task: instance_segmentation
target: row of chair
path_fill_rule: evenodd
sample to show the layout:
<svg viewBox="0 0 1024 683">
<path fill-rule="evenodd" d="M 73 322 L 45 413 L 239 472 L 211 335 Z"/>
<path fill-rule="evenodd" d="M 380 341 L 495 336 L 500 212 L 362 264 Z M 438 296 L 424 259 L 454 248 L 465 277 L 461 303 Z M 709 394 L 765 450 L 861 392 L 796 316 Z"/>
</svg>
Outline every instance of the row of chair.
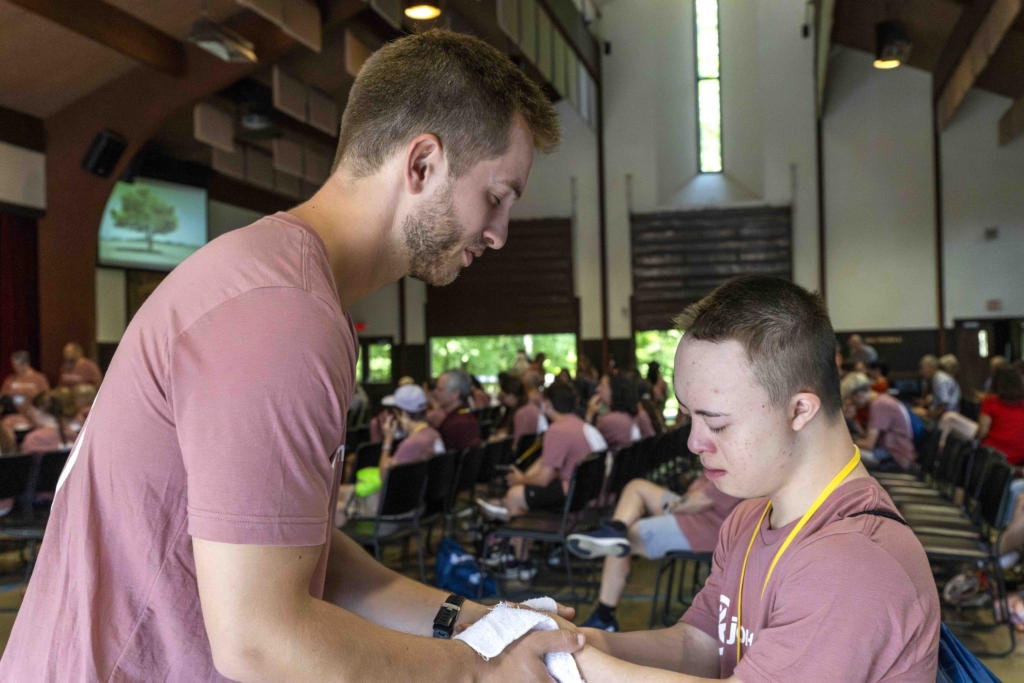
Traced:
<svg viewBox="0 0 1024 683">
<path fill-rule="evenodd" d="M 980 566 L 996 587 L 996 603 L 1001 606 L 1003 615 L 1007 614 L 1007 594 L 999 558 L 999 541 L 1006 524 L 1013 470 L 1002 453 L 963 439 L 953 433 L 946 434 L 944 443 L 938 429 L 928 434 L 915 473 L 877 473 L 876 477 L 887 491 L 903 517 L 921 543 L 931 563 L 938 567 Z M 1007 620 L 1005 624 L 1010 635 L 1009 648 L 1002 652 L 986 653 L 992 656 L 1004 656 L 1011 653 L 1015 646 L 1014 630 Z M 973 624 L 961 624 L 973 628 Z"/>
</svg>

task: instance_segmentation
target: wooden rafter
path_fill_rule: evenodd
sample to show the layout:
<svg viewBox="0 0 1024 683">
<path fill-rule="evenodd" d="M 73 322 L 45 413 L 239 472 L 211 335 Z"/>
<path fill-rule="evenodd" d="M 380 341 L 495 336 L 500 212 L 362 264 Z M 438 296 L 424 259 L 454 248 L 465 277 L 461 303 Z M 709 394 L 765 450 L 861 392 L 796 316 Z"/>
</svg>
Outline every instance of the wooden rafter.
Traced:
<svg viewBox="0 0 1024 683">
<path fill-rule="evenodd" d="M 817 89 L 816 98 L 816 110 L 819 118 L 823 117 L 825 95 L 828 73 L 828 65 L 831 52 L 836 0 L 817 0 L 816 5 L 817 12 L 815 30 L 816 43 L 815 48 L 816 53 L 815 58 L 816 84 Z"/>
<path fill-rule="evenodd" d="M 184 48 L 181 42 L 118 8 L 98 0 L 9 0 L 19 6 L 146 65 L 174 77 L 179 77 L 184 74 L 186 62 Z"/>
<path fill-rule="evenodd" d="M 935 109 L 936 123 L 940 132 L 946 128 L 969 90 L 986 66 L 1021 11 L 1022 0 L 978 0 L 966 10 L 954 29 L 939 59 L 940 64 L 949 64 L 948 78 L 943 78 L 942 69 L 936 68 Z"/>
</svg>

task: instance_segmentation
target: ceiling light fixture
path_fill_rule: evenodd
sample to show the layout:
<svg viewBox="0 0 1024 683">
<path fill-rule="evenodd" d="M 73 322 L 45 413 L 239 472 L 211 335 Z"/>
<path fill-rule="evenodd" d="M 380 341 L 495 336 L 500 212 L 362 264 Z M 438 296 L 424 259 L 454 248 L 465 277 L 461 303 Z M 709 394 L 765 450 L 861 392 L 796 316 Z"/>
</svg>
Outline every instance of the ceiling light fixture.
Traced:
<svg viewBox="0 0 1024 683">
<path fill-rule="evenodd" d="M 416 20 L 429 20 L 437 18 L 441 14 L 441 10 L 439 6 L 428 3 L 423 4 L 417 4 L 406 8 L 404 12 L 407 17 Z"/>
<path fill-rule="evenodd" d="M 876 24 L 876 58 L 873 65 L 879 69 L 891 69 L 899 66 L 909 58 L 912 48 L 912 42 L 895 21 L 887 21 Z"/>
</svg>

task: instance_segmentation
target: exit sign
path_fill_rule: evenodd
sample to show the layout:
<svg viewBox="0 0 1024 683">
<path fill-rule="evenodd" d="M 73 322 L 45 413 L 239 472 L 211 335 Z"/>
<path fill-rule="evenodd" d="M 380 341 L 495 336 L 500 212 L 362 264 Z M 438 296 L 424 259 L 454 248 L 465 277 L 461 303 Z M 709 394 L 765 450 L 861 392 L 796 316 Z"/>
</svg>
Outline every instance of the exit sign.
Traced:
<svg viewBox="0 0 1024 683">
<path fill-rule="evenodd" d="M 992 312 L 997 312 L 1002 310 L 1002 303 L 1000 299 L 991 299 L 986 302 L 986 310 Z"/>
</svg>

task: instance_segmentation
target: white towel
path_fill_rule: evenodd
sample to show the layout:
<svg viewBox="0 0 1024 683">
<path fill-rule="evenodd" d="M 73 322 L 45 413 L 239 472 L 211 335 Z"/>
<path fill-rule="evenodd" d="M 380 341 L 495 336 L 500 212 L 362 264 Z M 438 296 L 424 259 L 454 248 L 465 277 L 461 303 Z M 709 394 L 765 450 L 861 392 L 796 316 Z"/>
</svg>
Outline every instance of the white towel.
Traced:
<svg viewBox="0 0 1024 683">
<path fill-rule="evenodd" d="M 532 630 L 556 630 L 558 627 L 554 619 L 539 612 L 518 608 L 506 603 L 499 603 L 484 617 L 469 627 L 454 639 L 464 642 L 486 659 L 499 655 L 508 645 Z M 547 653 L 545 657 L 545 663 L 550 674 L 559 683 L 583 683 L 573 656 L 567 653 Z M 555 601 L 548 597 L 527 600 L 523 604 L 536 610 L 556 612 L 557 608 Z"/>
</svg>

